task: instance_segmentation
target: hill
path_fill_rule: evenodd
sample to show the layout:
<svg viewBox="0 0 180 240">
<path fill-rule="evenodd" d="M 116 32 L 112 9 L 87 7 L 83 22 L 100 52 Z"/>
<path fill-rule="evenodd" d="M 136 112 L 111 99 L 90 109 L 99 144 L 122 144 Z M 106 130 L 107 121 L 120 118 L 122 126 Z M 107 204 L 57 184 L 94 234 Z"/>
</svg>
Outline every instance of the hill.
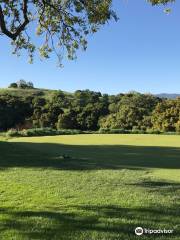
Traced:
<svg viewBox="0 0 180 240">
<path fill-rule="evenodd" d="M 26 96 L 26 97 L 30 96 L 33 97 L 37 96 L 41 97 L 39 96 L 46 98 L 46 99 L 51 98 L 52 95 L 58 91 L 59 90 L 42 89 L 38 88 L 28 89 L 21 89 L 17 88 L 19 89 L 13 88 L 0 88 L 0 95 L 3 95 L 8 94 L 13 96 L 22 97 Z M 71 94 L 67 92 L 63 92 L 67 95 L 71 95 Z"/>
<path fill-rule="evenodd" d="M 24 96 L 28 97 L 29 96 L 45 96 L 43 97 L 48 98 L 52 96 L 53 94 L 54 93 L 58 91 L 59 90 L 42 89 L 44 88 L 25 89 L 7 88 L 0 88 L 0 95 L 9 94 L 13 96 L 20 96 L 18 97 Z M 155 94 L 155 96 L 160 98 L 175 99 L 178 97 L 180 97 L 180 93 L 158 93 L 160 94 Z M 67 95 L 72 96 L 73 93 L 68 93 L 70 92 L 62 91 Z"/>
<path fill-rule="evenodd" d="M 180 94 L 174 93 L 170 94 L 168 93 L 162 93 L 160 94 L 156 94 L 157 97 L 171 99 L 177 99 L 175 98 L 180 97 Z"/>
<path fill-rule="evenodd" d="M 50 95 L 55 91 L 51 90 L 53 91 L 49 90 L 41 89 L 33 88 L 35 89 L 23 89 L 7 88 L 1 88 L 0 91 L 0 95 L 9 94 L 13 96 L 19 96 L 17 97 L 26 96 L 44 96 L 48 97 Z"/>
</svg>

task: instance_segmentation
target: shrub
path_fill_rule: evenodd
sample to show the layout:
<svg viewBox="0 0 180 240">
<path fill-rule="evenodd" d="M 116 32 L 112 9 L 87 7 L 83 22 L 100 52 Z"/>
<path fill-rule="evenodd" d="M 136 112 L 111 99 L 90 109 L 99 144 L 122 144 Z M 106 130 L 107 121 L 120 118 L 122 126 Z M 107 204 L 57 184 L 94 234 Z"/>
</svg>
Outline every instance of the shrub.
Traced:
<svg viewBox="0 0 180 240">
<path fill-rule="evenodd" d="M 7 137 L 16 137 L 20 136 L 19 132 L 15 129 L 11 129 L 7 131 L 6 134 Z"/>
<path fill-rule="evenodd" d="M 152 129 L 147 129 L 146 132 L 148 134 L 161 134 L 162 132 L 158 130 Z"/>
<path fill-rule="evenodd" d="M 157 130 L 149 129 L 147 131 L 135 128 L 131 129 L 133 130 L 117 129 L 102 128 L 97 132 L 100 134 L 159 134 L 163 133 Z"/>
<path fill-rule="evenodd" d="M 97 133 L 104 134 L 127 134 L 131 132 L 131 131 L 123 129 L 114 129 L 104 128 L 100 128 L 99 132 Z"/>
<path fill-rule="evenodd" d="M 110 129 L 106 128 L 100 128 L 98 133 L 103 134 L 109 133 Z"/>
<path fill-rule="evenodd" d="M 127 134 L 131 132 L 129 130 L 121 129 L 110 129 L 110 134 Z"/>
<path fill-rule="evenodd" d="M 56 135 L 56 130 L 49 128 L 34 128 L 36 129 L 31 129 L 23 130 L 24 137 L 25 136 L 47 136 Z"/>
<path fill-rule="evenodd" d="M 80 130 L 69 130 L 67 129 L 57 130 L 50 128 L 35 128 L 33 129 L 24 129 L 20 131 L 15 130 L 13 129 L 9 130 L 6 134 L 6 136 L 11 137 L 19 137 L 19 136 L 23 137 L 40 136 L 46 136 L 63 135 L 71 135 L 80 134 L 83 132 Z"/>
<path fill-rule="evenodd" d="M 138 129 L 134 129 L 130 132 L 133 134 L 146 134 L 147 132 L 143 130 Z"/>
<path fill-rule="evenodd" d="M 57 133 L 57 135 L 74 135 L 83 133 L 83 131 L 75 129 L 60 129 L 56 131 Z"/>
<path fill-rule="evenodd" d="M 180 133 L 180 120 L 175 124 L 176 130 L 176 132 Z"/>
</svg>

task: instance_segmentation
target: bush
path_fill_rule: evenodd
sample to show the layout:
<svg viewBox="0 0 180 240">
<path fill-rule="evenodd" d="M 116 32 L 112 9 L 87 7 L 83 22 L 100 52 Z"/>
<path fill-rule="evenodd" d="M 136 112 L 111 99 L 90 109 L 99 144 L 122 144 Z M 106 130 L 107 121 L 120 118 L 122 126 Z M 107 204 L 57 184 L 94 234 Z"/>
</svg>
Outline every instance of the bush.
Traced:
<svg viewBox="0 0 180 240">
<path fill-rule="evenodd" d="M 24 137 L 43 136 L 48 136 L 63 135 L 67 135 L 86 134 L 177 134 L 179 133 L 169 132 L 164 133 L 156 130 L 150 129 L 147 130 L 147 131 L 135 129 L 131 130 L 119 129 L 110 129 L 102 128 L 98 130 L 100 131 L 85 131 L 74 129 L 60 129 L 58 130 L 50 128 L 36 128 L 32 129 L 26 129 L 19 131 L 15 129 L 10 129 L 6 134 L 7 137 Z"/>
<path fill-rule="evenodd" d="M 47 136 L 64 135 L 72 135 L 84 133 L 80 130 L 69 130 L 67 129 L 57 130 L 50 128 L 36 128 L 34 129 L 25 129 L 20 131 L 12 129 L 7 132 L 6 135 L 6 136 L 11 137 L 19 137 L 19 136 L 23 137 L 40 136 Z"/>
<path fill-rule="evenodd" d="M 149 129 L 147 131 L 138 129 L 135 129 L 135 128 L 131 130 L 119 129 L 112 129 L 106 128 L 102 128 L 97 132 L 100 134 L 159 134 L 163 133 L 157 130 Z"/>
<path fill-rule="evenodd" d="M 98 132 L 98 133 L 102 134 L 106 134 L 109 133 L 110 129 L 106 128 L 100 128 Z"/>
<path fill-rule="evenodd" d="M 23 130 L 24 134 L 24 136 L 50 136 L 57 135 L 56 132 L 56 130 L 49 128 L 34 128 L 36 129 L 31 129 Z"/>
<path fill-rule="evenodd" d="M 129 130 L 121 129 L 110 129 L 110 134 L 127 134 L 131 132 Z"/>
<path fill-rule="evenodd" d="M 129 133 L 136 134 L 146 134 L 147 132 L 143 130 L 138 129 L 134 129 Z"/>
<path fill-rule="evenodd" d="M 161 134 L 162 132 L 158 130 L 151 129 L 147 129 L 146 132 L 148 134 Z"/>
<path fill-rule="evenodd" d="M 19 132 L 15 129 L 11 129 L 6 132 L 6 137 L 16 137 L 20 136 Z"/>
<path fill-rule="evenodd" d="M 175 125 L 176 129 L 176 132 L 179 133 L 180 133 L 180 119 Z"/>
<path fill-rule="evenodd" d="M 57 133 L 57 135 L 73 135 L 85 133 L 83 131 L 75 129 L 61 129 L 56 131 Z"/>
<path fill-rule="evenodd" d="M 114 129 L 104 128 L 100 128 L 99 132 L 97 133 L 104 134 L 127 134 L 131 132 L 131 131 L 123 129 Z"/>
</svg>

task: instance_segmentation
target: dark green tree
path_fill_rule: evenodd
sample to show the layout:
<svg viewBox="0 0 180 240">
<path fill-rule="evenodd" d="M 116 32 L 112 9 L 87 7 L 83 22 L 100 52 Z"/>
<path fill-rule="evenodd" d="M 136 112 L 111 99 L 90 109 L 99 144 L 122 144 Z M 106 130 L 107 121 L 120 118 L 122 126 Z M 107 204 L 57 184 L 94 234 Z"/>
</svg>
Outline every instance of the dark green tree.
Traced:
<svg viewBox="0 0 180 240">
<path fill-rule="evenodd" d="M 0 130 L 6 130 L 12 128 L 18 127 L 25 122 L 26 118 L 30 117 L 32 113 L 32 109 L 30 104 L 24 99 L 6 94 L 7 95 L 4 95 L 0 96 Z"/>
<path fill-rule="evenodd" d="M 58 121 L 57 124 L 57 129 L 78 129 L 77 119 L 77 115 L 75 111 L 73 110 L 69 110 L 64 113 L 59 115 Z"/>
<path fill-rule="evenodd" d="M 9 88 L 18 88 L 18 87 L 17 83 L 13 82 L 15 83 L 11 83 L 8 87 Z"/>
<path fill-rule="evenodd" d="M 124 95 L 120 95 L 116 98 L 114 98 L 114 103 L 113 100 L 109 106 L 110 115 L 106 117 L 101 119 L 99 123 L 101 128 L 117 128 L 130 130 L 135 129 L 140 129 L 144 130 L 148 128 L 151 128 L 152 126 L 150 119 L 152 112 L 157 104 L 160 100 L 160 99 L 148 94 L 144 95 L 145 94 L 135 93 L 131 93 Z M 119 98 L 118 102 L 115 100 Z"/>
</svg>

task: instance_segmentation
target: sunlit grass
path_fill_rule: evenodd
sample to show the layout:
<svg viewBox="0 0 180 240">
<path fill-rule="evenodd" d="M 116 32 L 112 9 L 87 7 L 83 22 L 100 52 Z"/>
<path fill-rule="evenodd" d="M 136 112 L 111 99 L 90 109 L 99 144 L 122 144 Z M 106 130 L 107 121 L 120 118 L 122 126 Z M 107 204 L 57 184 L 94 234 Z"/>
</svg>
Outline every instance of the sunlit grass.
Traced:
<svg viewBox="0 0 180 240">
<path fill-rule="evenodd" d="M 81 240 L 88 239 L 101 240 L 118 239 L 123 240 L 138 239 L 134 233 L 135 227 L 140 226 L 147 228 L 174 229 L 174 234 L 170 236 L 140 236 L 141 239 L 180 239 L 178 224 L 180 220 L 179 204 L 180 170 L 180 136 L 132 135 L 76 135 L 72 136 L 41 137 L 12 139 L 8 141 L 3 140 L 0 145 L 0 239 L 69 239 Z"/>
</svg>

